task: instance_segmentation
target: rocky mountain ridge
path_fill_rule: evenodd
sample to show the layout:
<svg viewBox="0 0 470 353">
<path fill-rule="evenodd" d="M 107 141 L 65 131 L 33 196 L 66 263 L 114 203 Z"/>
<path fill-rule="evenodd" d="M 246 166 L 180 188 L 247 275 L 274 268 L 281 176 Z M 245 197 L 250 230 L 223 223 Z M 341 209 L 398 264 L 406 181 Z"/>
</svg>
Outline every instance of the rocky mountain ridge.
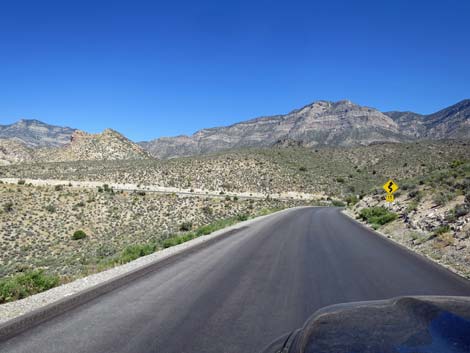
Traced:
<svg viewBox="0 0 470 353">
<path fill-rule="evenodd" d="M 22 119 L 15 123 L 7 125 L 0 125 L 0 139 L 16 140 L 29 147 L 37 148 L 40 147 L 55 147 L 64 146 L 70 142 L 70 138 L 76 129 L 65 127 L 50 125 L 35 119 Z"/>
<path fill-rule="evenodd" d="M 466 139 L 470 137 L 470 100 L 465 100 L 433 114 L 423 115 L 411 112 L 389 112 L 383 113 L 373 108 L 361 106 L 347 100 L 332 102 L 320 100 L 293 111 L 287 114 L 256 118 L 228 126 L 200 130 L 190 136 L 166 137 L 139 143 L 145 149 L 156 158 L 169 158 L 211 153 L 235 148 L 283 146 L 301 146 L 305 147 L 328 146 L 341 146 L 345 147 L 392 142 L 407 142 L 420 139 Z"/>
<path fill-rule="evenodd" d="M 161 159 L 206 154 L 232 149 L 259 147 L 301 147 L 312 148 L 332 146 L 346 147 L 384 143 L 397 143 L 421 140 L 454 139 L 470 139 L 470 100 L 465 100 L 432 114 L 424 115 L 412 112 L 404 112 L 394 111 L 382 113 L 376 109 L 359 105 L 347 100 L 335 102 L 320 100 L 284 115 L 266 116 L 244 121 L 228 126 L 203 129 L 189 136 L 164 137 L 136 144 L 110 128 L 101 134 L 88 134 L 75 129 L 50 125 L 34 120 L 22 120 L 12 125 L 0 125 L 0 163 L 7 164 L 37 159 L 41 161 L 58 161 L 115 159 L 137 159 L 153 157 Z"/>
</svg>

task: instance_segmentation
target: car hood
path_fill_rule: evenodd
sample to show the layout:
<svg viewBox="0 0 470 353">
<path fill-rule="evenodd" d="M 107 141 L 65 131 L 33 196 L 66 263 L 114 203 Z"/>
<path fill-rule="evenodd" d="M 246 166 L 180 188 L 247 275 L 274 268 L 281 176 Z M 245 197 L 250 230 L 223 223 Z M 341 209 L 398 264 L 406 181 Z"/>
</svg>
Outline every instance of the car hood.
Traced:
<svg viewBox="0 0 470 353">
<path fill-rule="evenodd" d="M 447 297 L 423 296 L 421 297 L 400 297 L 387 300 L 349 303 L 330 306 L 317 311 L 307 321 L 303 328 L 279 338 L 262 352 L 267 353 L 448 353 L 470 353 L 470 297 Z"/>
</svg>

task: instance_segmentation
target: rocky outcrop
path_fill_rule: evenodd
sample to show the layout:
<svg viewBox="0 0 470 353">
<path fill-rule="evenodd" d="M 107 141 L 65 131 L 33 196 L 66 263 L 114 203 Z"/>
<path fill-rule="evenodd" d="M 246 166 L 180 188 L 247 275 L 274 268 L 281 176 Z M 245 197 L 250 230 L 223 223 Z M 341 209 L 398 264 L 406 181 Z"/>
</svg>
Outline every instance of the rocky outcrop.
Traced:
<svg viewBox="0 0 470 353">
<path fill-rule="evenodd" d="M 151 158 L 151 156 L 139 146 L 126 138 L 115 130 L 107 129 L 99 134 L 91 134 L 78 130 L 74 131 L 69 138 L 69 142 L 66 146 L 55 147 L 29 148 L 25 143 L 20 140 L 15 139 L 5 140 L 0 140 L 0 165 L 13 164 L 24 162 L 63 162 L 85 160 L 83 161 L 98 160 L 115 160 L 142 159 Z"/>
<path fill-rule="evenodd" d="M 41 161 L 66 161 L 89 160 L 113 160 L 140 159 L 151 158 L 148 153 L 144 151 L 141 147 L 129 140 L 119 133 L 111 129 L 107 129 L 99 134 L 91 134 L 78 130 L 73 133 L 70 143 L 66 147 L 39 149 L 37 152 L 37 159 Z"/>
</svg>

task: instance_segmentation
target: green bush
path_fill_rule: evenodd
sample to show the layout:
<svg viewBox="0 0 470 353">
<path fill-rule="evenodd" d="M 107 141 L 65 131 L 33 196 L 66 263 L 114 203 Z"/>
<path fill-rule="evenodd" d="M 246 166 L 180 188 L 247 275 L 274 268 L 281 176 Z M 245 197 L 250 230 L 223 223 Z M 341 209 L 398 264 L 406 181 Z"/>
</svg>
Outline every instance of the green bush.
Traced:
<svg viewBox="0 0 470 353">
<path fill-rule="evenodd" d="M 352 206 L 356 204 L 359 201 L 356 195 L 350 195 L 346 197 L 345 200 L 347 204 Z"/>
<path fill-rule="evenodd" d="M 83 239 L 87 237 L 86 233 L 82 230 L 78 230 L 76 231 L 75 231 L 72 237 L 72 240 L 78 240 Z"/>
<path fill-rule="evenodd" d="M 118 262 L 122 264 L 132 261 L 140 257 L 145 256 L 151 254 L 155 252 L 157 248 L 156 244 L 151 243 L 149 244 L 139 244 L 127 246 L 121 253 Z"/>
<path fill-rule="evenodd" d="M 248 220 L 248 215 L 246 214 L 238 214 L 237 216 L 237 220 L 240 221 L 244 221 Z"/>
<path fill-rule="evenodd" d="M 42 270 L 32 270 L 9 277 L 0 280 L 0 303 L 3 303 L 20 299 L 47 290 L 56 286 L 59 284 L 59 277 L 45 274 Z"/>
<path fill-rule="evenodd" d="M 362 209 L 359 215 L 361 219 L 372 225 L 383 225 L 397 219 L 397 214 L 389 211 L 383 207 L 371 207 Z"/>
</svg>

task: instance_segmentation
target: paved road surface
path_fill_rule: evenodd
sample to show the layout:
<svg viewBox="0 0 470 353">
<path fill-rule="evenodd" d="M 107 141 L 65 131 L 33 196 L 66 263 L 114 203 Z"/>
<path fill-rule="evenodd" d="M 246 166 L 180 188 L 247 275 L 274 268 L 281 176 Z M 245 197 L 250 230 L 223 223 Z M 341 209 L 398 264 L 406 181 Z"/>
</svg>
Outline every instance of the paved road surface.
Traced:
<svg viewBox="0 0 470 353">
<path fill-rule="evenodd" d="M 442 268 L 383 239 L 331 208 L 301 208 L 268 217 L 203 250 L 189 255 L 143 278 L 0 344 L 0 352 L 68 352 L 119 353 L 160 352 L 164 353 L 209 352 L 256 352 L 279 335 L 300 327 L 313 311 L 327 305 L 343 302 L 381 299 L 402 295 L 470 295 L 470 283 Z"/>
</svg>

